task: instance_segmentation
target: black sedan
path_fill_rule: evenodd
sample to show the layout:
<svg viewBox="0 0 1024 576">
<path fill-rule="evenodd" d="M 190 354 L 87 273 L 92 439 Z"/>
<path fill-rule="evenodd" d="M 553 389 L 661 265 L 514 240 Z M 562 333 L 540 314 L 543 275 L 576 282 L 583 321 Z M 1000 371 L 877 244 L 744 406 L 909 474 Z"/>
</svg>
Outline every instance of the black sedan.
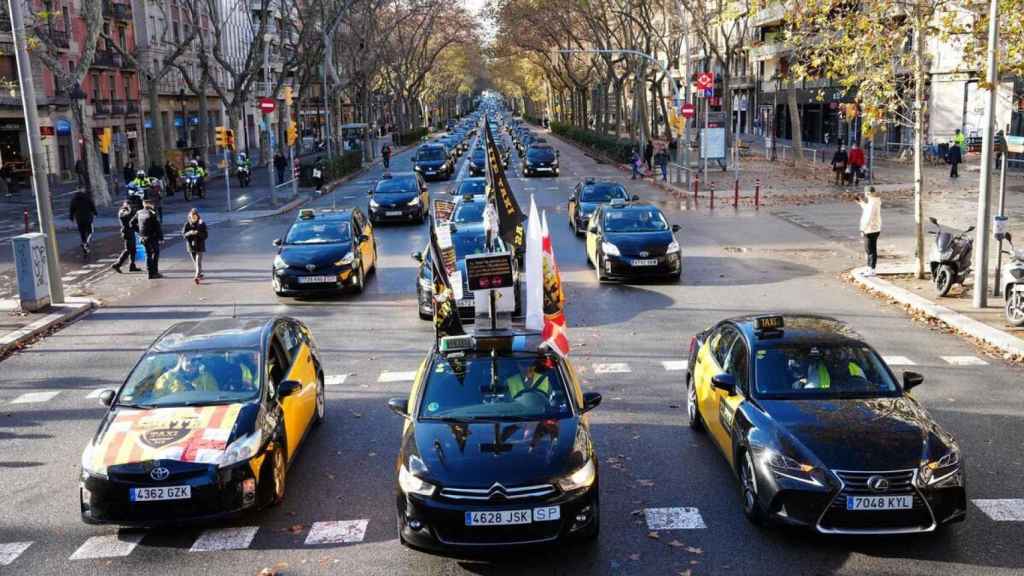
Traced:
<svg viewBox="0 0 1024 576">
<path fill-rule="evenodd" d="M 369 192 L 368 211 L 371 222 L 375 224 L 383 221 L 402 222 L 424 222 L 429 214 L 429 193 L 427 185 L 419 174 L 407 172 L 401 173 L 385 173 Z"/>
<path fill-rule="evenodd" d="M 544 174 L 554 176 L 559 176 L 559 154 L 554 148 L 547 144 L 531 144 L 526 151 L 522 168 L 523 175 L 526 177 Z"/>
<path fill-rule="evenodd" d="M 476 147 L 473 150 L 469 158 L 468 169 L 470 176 L 483 176 L 486 171 L 487 158 L 486 151 L 483 147 Z"/>
<path fill-rule="evenodd" d="M 639 200 L 638 196 L 628 194 L 622 184 L 612 181 L 600 181 L 590 178 L 577 184 L 568 202 L 568 217 L 570 226 L 577 235 L 584 235 L 590 218 L 600 205 L 609 204 L 614 200 L 620 200 L 624 202 Z"/>
<path fill-rule="evenodd" d="M 829 317 L 808 315 L 729 318 L 700 333 L 691 340 L 687 384 L 689 426 L 708 432 L 738 477 L 745 516 L 757 524 L 767 521 L 804 527 L 828 534 L 881 534 L 931 532 L 941 525 L 964 520 L 966 513 L 966 482 L 959 446 L 953 437 L 941 428 L 908 392 L 924 380 L 918 373 L 904 372 L 900 383 L 879 355 L 845 324 Z"/>
<path fill-rule="evenodd" d="M 377 267 L 377 248 L 373 228 L 358 207 L 339 211 L 303 209 L 283 239 L 274 240 L 277 250 L 272 269 L 272 285 L 277 296 L 291 296 L 342 291 L 346 289 L 362 292 L 367 274 Z"/>
<path fill-rule="evenodd" d="M 318 348 L 308 328 L 297 320 L 281 317 L 269 319 L 220 318 L 174 324 L 152 343 L 118 390 L 104 390 L 99 398 L 109 408 L 82 455 L 78 494 L 84 523 L 147 526 L 212 521 L 283 501 L 288 471 L 305 436 L 325 417 L 324 376 Z"/>
<path fill-rule="evenodd" d="M 396 470 L 396 499 L 399 539 L 404 545 L 445 552 L 473 551 L 485 548 L 506 549 L 510 546 L 596 539 L 599 529 L 598 462 L 591 439 L 588 412 L 600 404 L 600 394 L 584 393 L 569 361 L 541 350 L 539 333 L 509 332 L 483 338 L 459 337 L 443 339 L 429 352 L 409 397 L 390 399 L 389 407 L 406 419 Z"/>
<path fill-rule="evenodd" d="M 588 222 L 586 236 L 586 247 L 588 260 L 595 268 L 599 281 L 618 279 L 626 280 L 635 279 L 662 278 L 679 279 L 682 271 L 680 246 L 673 233 L 680 229 L 678 225 L 669 225 L 660 209 L 648 203 L 635 203 L 627 204 L 621 200 L 615 200 L 609 204 L 599 206 Z"/>
<path fill-rule="evenodd" d="M 437 143 L 420 145 L 413 158 L 414 171 L 426 179 L 450 179 L 454 171 L 454 161 L 450 158 L 448 149 L 445 145 Z"/>
</svg>

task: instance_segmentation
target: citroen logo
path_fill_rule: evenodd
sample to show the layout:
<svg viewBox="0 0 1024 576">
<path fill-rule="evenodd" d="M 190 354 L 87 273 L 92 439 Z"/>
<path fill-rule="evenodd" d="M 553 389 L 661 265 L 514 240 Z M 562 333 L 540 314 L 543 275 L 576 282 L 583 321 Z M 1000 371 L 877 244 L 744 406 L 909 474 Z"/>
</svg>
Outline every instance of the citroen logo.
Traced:
<svg viewBox="0 0 1024 576">
<path fill-rule="evenodd" d="M 640 257 L 645 257 L 649 256 L 649 252 L 645 251 L 638 252 Z"/>
<path fill-rule="evenodd" d="M 167 468 L 162 466 L 159 466 L 152 469 L 149 474 L 152 479 L 156 481 L 161 481 L 166 480 L 170 476 L 170 472 Z"/>
<path fill-rule="evenodd" d="M 886 492 L 889 488 L 889 482 L 886 478 L 879 476 L 872 476 L 867 479 L 867 484 L 869 488 L 876 492 Z"/>
<path fill-rule="evenodd" d="M 314 264 L 307 264 L 305 267 L 307 270 L 311 272 L 315 270 L 316 269 L 316 265 Z"/>
<path fill-rule="evenodd" d="M 507 497 L 506 488 L 501 484 L 496 482 L 490 487 L 488 495 L 492 499 L 506 499 Z"/>
</svg>

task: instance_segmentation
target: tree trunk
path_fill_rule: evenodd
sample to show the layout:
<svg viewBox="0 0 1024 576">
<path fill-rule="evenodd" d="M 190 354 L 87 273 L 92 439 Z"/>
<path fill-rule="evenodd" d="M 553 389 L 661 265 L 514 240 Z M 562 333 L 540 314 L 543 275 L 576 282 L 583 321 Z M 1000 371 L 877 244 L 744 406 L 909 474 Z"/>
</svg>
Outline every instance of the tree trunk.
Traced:
<svg viewBox="0 0 1024 576">
<path fill-rule="evenodd" d="M 97 140 L 94 134 L 91 121 L 92 115 L 86 113 L 82 106 L 73 104 L 73 111 L 79 127 L 79 132 L 83 139 L 85 154 L 85 161 L 88 174 L 91 195 L 95 203 L 100 206 L 109 206 L 111 202 L 111 196 L 108 184 L 103 172 L 101 162 L 101 155 L 98 148 Z"/>
<path fill-rule="evenodd" d="M 208 81 L 207 68 L 203 66 L 199 86 L 199 132 L 198 137 L 194 145 L 199 146 L 201 157 L 206 160 L 209 146 L 209 127 L 208 100 L 207 91 Z"/>
<path fill-rule="evenodd" d="M 164 159 L 164 127 L 159 107 L 158 81 L 154 79 L 146 79 L 145 84 L 145 88 L 151 123 L 152 127 L 146 131 L 146 138 L 147 156 L 151 165 L 154 161 L 162 166 Z"/>
<path fill-rule="evenodd" d="M 624 88 L 622 80 L 616 80 L 614 86 L 615 111 L 614 134 L 615 138 L 618 139 L 623 130 L 622 124 L 624 112 L 624 106 L 623 97 Z"/>
<path fill-rule="evenodd" d="M 921 22 L 920 10 L 918 7 L 916 16 L 914 57 L 913 65 L 914 69 L 914 149 L 913 153 L 914 175 L 915 250 L 915 276 L 919 279 L 924 278 L 923 199 L 923 156 L 924 110 L 924 92 L 926 79 L 924 68 L 924 37 L 923 28 L 925 24 Z"/>
<path fill-rule="evenodd" d="M 787 90 L 787 101 L 791 126 L 794 155 L 797 160 L 804 160 L 802 141 L 802 130 L 796 91 L 795 83 L 790 80 Z"/>
</svg>

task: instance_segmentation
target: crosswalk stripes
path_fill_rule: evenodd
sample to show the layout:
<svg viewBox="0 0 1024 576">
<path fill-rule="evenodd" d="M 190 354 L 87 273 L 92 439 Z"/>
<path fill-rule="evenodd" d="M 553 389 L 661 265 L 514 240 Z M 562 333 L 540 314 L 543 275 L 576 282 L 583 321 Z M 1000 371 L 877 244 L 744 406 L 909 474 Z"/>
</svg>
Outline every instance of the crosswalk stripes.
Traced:
<svg viewBox="0 0 1024 576">
<path fill-rule="evenodd" d="M 145 534 L 144 532 L 119 532 L 119 533 L 88 538 L 68 559 L 72 560 L 79 560 L 120 557 L 128 556 L 135 548 L 142 539 Z"/>
<path fill-rule="evenodd" d="M 917 364 L 905 356 L 883 356 L 883 360 L 890 366 L 913 366 Z"/>
<path fill-rule="evenodd" d="M 648 508 L 643 510 L 648 529 L 653 531 L 668 530 L 679 530 L 706 529 L 707 527 L 698 509 L 691 507 L 670 507 L 666 508 Z"/>
<path fill-rule="evenodd" d="M 973 502 L 983 513 L 991 519 L 998 522 L 1024 522 L 1024 499 L 974 499 Z"/>
<path fill-rule="evenodd" d="M 987 362 L 974 356 L 942 356 L 941 358 L 948 364 L 955 366 L 984 366 L 989 364 Z"/>
<path fill-rule="evenodd" d="M 666 371 L 684 371 L 688 369 L 688 360 L 672 360 L 670 361 L 662 361 L 661 363 Z"/>
<path fill-rule="evenodd" d="M 326 376 L 324 384 L 328 386 L 338 385 L 342 385 L 346 382 L 348 375 L 346 372 L 341 374 L 335 374 Z"/>
<path fill-rule="evenodd" d="M 406 381 L 412 381 L 415 377 L 417 371 L 382 371 L 379 376 L 377 381 L 381 383 L 401 382 Z"/>
<path fill-rule="evenodd" d="M 629 373 L 632 371 L 628 363 L 597 363 L 592 365 L 594 373 L 598 375 L 605 374 Z"/>
<path fill-rule="evenodd" d="M 84 397 L 87 399 L 95 399 L 99 397 L 102 392 L 109 388 L 97 388 L 89 393 L 89 394 Z"/>
<path fill-rule="evenodd" d="M 14 542 L 10 543 L 0 543 L 0 566 L 5 566 L 10 564 L 13 562 L 32 545 L 32 542 Z"/>
<path fill-rule="evenodd" d="M 259 528 L 258 526 L 245 526 L 241 527 L 234 527 L 211 529 L 206 530 L 195 540 L 189 552 L 207 552 L 245 549 L 249 547 Z"/>
<path fill-rule="evenodd" d="M 38 403 L 50 401 L 61 392 L 57 390 L 55 391 L 47 391 L 31 392 L 22 394 L 10 402 L 12 404 L 17 404 Z"/>
<path fill-rule="evenodd" d="M 305 541 L 305 545 L 339 544 L 356 543 L 364 541 L 368 519 L 359 520 L 316 522 L 312 525 Z"/>
</svg>

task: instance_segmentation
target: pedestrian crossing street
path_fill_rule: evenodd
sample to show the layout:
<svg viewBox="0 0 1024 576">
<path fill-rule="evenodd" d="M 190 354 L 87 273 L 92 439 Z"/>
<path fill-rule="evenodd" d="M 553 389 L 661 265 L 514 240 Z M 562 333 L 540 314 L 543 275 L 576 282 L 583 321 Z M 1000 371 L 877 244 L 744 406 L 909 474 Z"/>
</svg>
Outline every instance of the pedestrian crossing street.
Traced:
<svg viewBox="0 0 1024 576">
<path fill-rule="evenodd" d="M 895 368 L 917 366 L 922 365 L 960 367 L 986 366 L 988 362 L 975 356 L 939 356 L 937 360 L 919 362 L 905 356 L 882 356 L 886 363 Z M 597 377 L 609 377 L 636 372 L 649 372 L 653 365 L 636 366 L 626 362 L 613 362 L 609 363 L 593 363 L 589 365 L 577 365 L 579 372 Z M 7 404 L 13 405 L 46 403 L 64 395 L 81 394 L 82 391 L 68 390 L 39 390 L 21 394 L 9 400 L 0 399 L 0 405 Z M 379 383 L 393 383 L 412 382 L 416 375 L 416 370 L 399 371 L 385 370 L 379 373 L 375 381 Z M 663 360 L 655 363 L 653 369 L 668 373 L 684 373 L 688 368 L 688 360 Z M 351 374 L 339 373 L 326 376 L 325 385 L 330 387 L 343 385 L 347 383 Z M 96 400 L 105 388 L 96 388 L 80 396 L 86 400 Z"/>
</svg>

